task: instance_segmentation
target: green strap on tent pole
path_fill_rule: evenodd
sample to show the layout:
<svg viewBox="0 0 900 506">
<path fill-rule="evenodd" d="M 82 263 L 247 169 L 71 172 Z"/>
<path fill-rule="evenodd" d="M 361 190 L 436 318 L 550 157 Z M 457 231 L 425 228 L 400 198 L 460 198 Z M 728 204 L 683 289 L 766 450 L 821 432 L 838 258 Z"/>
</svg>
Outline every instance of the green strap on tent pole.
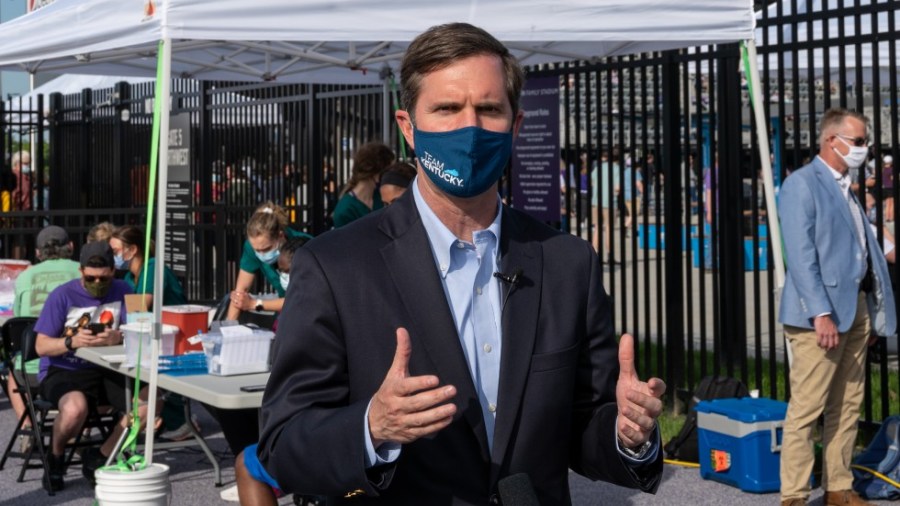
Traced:
<svg viewBox="0 0 900 506">
<path fill-rule="evenodd" d="M 143 270 L 141 276 L 142 282 L 140 287 L 143 302 L 147 293 L 147 280 L 150 252 L 151 229 L 153 222 L 157 175 L 160 118 L 166 97 L 161 97 L 162 63 L 162 57 L 163 41 L 160 41 L 158 47 L 158 60 L 154 102 L 149 173 L 147 220 L 145 230 L 145 241 Z M 137 441 L 140 433 L 141 421 L 139 414 L 140 398 L 140 388 L 142 347 L 143 339 L 139 339 L 137 361 L 133 392 L 131 420 L 128 434 L 125 441 L 116 457 L 116 463 L 108 467 L 122 471 L 140 470 L 146 466 L 145 457 L 136 453 Z M 123 455 L 127 449 L 132 455 L 126 460 Z M 153 414 L 148 415 L 152 418 Z"/>
<path fill-rule="evenodd" d="M 393 111 L 395 112 L 400 109 L 399 104 L 398 94 L 396 81 L 392 73 L 390 78 L 392 98 L 394 107 L 393 106 Z M 408 155 L 407 154 L 405 138 L 400 130 L 399 125 L 397 125 L 399 141 L 400 141 L 401 159 L 406 160 Z"/>
</svg>

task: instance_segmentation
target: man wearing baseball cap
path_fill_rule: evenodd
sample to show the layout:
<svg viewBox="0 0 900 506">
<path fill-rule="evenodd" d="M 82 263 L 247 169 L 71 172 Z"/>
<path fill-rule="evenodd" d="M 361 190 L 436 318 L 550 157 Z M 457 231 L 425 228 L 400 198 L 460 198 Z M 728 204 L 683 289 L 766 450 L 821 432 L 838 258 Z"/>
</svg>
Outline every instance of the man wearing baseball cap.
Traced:
<svg viewBox="0 0 900 506">
<path fill-rule="evenodd" d="M 114 279 L 115 271 L 113 253 L 107 242 L 92 242 L 82 246 L 80 256 L 80 277 L 60 285 L 50 293 L 35 325 L 37 335 L 36 350 L 41 357 L 39 377 L 42 397 L 58 406 L 59 414 L 54 422 L 51 453 L 49 457 L 50 471 L 44 478 L 43 485 L 48 490 L 62 490 L 65 471 L 63 456 L 66 442 L 77 435 L 89 413 L 89 406 L 111 405 L 124 411 L 125 398 L 122 377 L 117 373 L 92 364 L 76 356 L 77 348 L 121 344 L 124 339 L 118 325 L 125 320 L 124 296 L 133 292 L 124 281 Z M 100 449 L 92 448 L 82 453 L 82 474 L 93 483 L 93 473 L 108 457 L 124 427 L 124 421 L 117 425 Z M 146 389 L 142 389 L 141 396 L 146 401 Z M 96 328 L 95 323 L 102 327 L 102 331 Z"/>
<path fill-rule="evenodd" d="M 38 316 L 50 292 L 63 283 L 80 277 L 81 273 L 78 262 L 71 260 L 74 249 L 66 231 L 58 226 L 52 225 L 44 228 L 37 234 L 35 255 L 39 263 L 27 269 L 18 276 L 15 287 L 15 297 L 14 312 L 15 316 Z"/>
<path fill-rule="evenodd" d="M 15 286 L 15 298 L 13 310 L 14 316 L 34 317 L 38 316 L 50 292 L 61 284 L 80 277 L 79 263 L 72 260 L 73 246 L 64 228 L 50 225 L 41 230 L 36 239 L 36 257 L 39 263 L 28 268 L 17 276 Z M 10 395 L 10 402 L 16 414 L 17 421 L 25 413 L 25 407 L 19 395 Z M 25 373 L 36 377 L 38 371 L 39 360 L 33 360 L 24 364 Z M 26 451 L 31 442 L 30 438 L 21 435 L 21 451 Z M 8 392 L 15 392 L 16 384 L 11 374 L 8 378 Z M 16 359 L 15 367 L 20 370 L 23 366 L 19 355 Z M 31 422 L 27 420 L 24 425 L 28 426 Z"/>
</svg>

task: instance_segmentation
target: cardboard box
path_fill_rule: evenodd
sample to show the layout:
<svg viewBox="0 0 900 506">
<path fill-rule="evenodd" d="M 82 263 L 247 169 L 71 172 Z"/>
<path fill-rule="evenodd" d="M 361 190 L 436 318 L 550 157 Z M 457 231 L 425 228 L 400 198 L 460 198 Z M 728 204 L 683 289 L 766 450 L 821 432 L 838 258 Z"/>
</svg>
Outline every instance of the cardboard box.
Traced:
<svg viewBox="0 0 900 506">
<path fill-rule="evenodd" d="M 760 493 L 777 492 L 780 488 L 780 453 L 783 422 L 787 411 L 787 403 L 769 399 L 742 398 L 738 399 L 719 399 L 701 402 L 697 404 L 700 469 L 701 477 L 721 482 L 748 492 Z"/>
<path fill-rule="evenodd" d="M 162 311 L 162 323 L 176 326 L 179 330 L 175 337 L 174 354 L 180 355 L 190 351 L 203 351 L 202 343 L 190 344 L 187 339 L 196 335 L 201 332 L 207 333 L 210 307 L 197 305 L 175 305 L 173 306 L 163 306 Z"/>
</svg>

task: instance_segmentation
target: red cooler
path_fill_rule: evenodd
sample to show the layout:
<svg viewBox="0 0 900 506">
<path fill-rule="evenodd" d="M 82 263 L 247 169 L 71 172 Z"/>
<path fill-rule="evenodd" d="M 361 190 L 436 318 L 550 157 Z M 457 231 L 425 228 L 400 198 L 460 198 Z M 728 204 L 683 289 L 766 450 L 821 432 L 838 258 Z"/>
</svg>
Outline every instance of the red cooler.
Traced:
<svg viewBox="0 0 900 506">
<path fill-rule="evenodd" d="M 190 344 L 187 339 L 196 335 L 200 332 L 206 333 L 208 329 L 208 323 L 210 307 L 197 305 L 176 305 L 172 306 L 163 306 L 162 311 L 162 323 L 176 326 L 179 330 L 175 337 L 174 350 L 174 355 L 181 355 L 189 351 L 202 351 L 202 343 Z"/>
</svg>

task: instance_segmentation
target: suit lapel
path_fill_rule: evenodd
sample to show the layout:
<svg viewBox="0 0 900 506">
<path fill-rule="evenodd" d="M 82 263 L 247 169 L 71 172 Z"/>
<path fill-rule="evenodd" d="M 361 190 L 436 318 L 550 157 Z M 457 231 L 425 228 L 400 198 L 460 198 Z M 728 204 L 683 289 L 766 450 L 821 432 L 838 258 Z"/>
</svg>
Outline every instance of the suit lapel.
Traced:
<svg viewBox="0 0 900 506">
<path fill-rule="evenodd" d="M 524 226 L 509 209 L 505 209 L 502 219 L 500 272 L 509 273 L 521 269 L 520 281 L 503 289 L 505 302 L 502 308 L 502 352 L 498 396 L 498 406 L 494 437 L 492 457 L 493 462 L 491 484 L 496 480 L 518 419 L 523 393 L 528 377 L 536 336 L 542 281 L 543 264 L 540 246 L 535 242 L 530 242 Z"/>
<path fill-rule="evenodd" d="M 411 368 L 417 361 L 417 354 L 425 354 L 443 385 L 452 384 L 458 389 L 455 401 L 460 414 L 472 428 L 481 448 L 483 459 L 488 460 L 487 436 L 479 402 L 445 293 L 435 263 L 428 238 L 412 197 L 412 191 L 407 191 L 405 195 L 386 210 L 379 228 L 394 239 L 380 250 L 391 277 L 399 292 L 407 313 L 414 322 L 409 331 L 413 349 Z M 414 375 L 431 372 L 411 369 L 410 373 Z"/>
</svg>

